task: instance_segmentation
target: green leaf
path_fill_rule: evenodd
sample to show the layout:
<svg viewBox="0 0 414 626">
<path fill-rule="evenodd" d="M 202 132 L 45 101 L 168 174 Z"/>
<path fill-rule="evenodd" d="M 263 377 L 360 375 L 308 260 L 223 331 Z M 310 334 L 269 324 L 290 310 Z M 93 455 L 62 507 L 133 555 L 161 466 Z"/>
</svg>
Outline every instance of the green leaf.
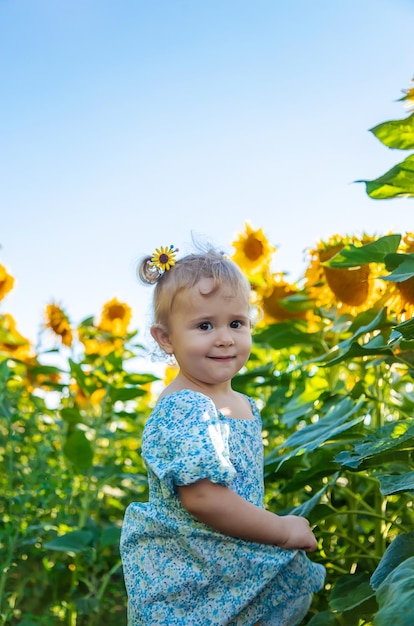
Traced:
<svg viewBox="0 0 414 626">
<path fill-rule="evenodd" d="M 338 511 L 334 507 L 323 504 L 318 504 L 313 508 L 308 517 L 309 523 L 310 521 L 311 526 L 320 524 L 318 522 L 322 522 L 323 526 L 326 527 L 326 520 L 330 517 L 337 518 Z"/>
<path fill-rule="evenodd" d="M 91 445 L 83 431 L 79 430 L 76 430 L 68 435 L 63 450 L 65 455 L 73 464 L 77 471 L 81 471 L 89 469 L 92 465 L 93 457 L 93 453 Z"/>
<path fill-rule="evenodd" d="M 102 533 L 100 539 L 100 546 L 104 548 L 115 545 L 119 545 L 121 530 L 118 526 L 110 526 L 112 527 L 105 528 Z"/>
<path fill-rule="evenodd" d="M 112 401 L 115 402 L 119 401 L 124 402 L 134 399 L 147 393 L 140 387 L 136 387 L 112 388 L 111 389 L 109 394 Z"/>
<path fill-rule="evenodd" d="M 82 327 L 87 326 L 87 327 L 94 326 L 94 318 L 93 316 L 89 316 L 81 321 L 79 325 L 80 326 Z"/>
<path fill-rule="evenodd" d="M 389 626 L 393 624 L 398 624 L 398 626 L 412 626 L 413 622 L 414 590 L 414 557 L 410 557 L 398 565 L 398 567 L 389 574 L 377 590 L 376 596 L 380 608 L 374 618 L 374 626 Z"/>
<path fill-rule="evenodd" d="M 315 507 L 318 505 L 321 498 L 330 487 L 335 484 L 338 474 L 334 480 L 327 484 L 323 487 L 307 501 L 297 506 L 292 509 L 291 514 L 292 514 L 308 518 Z"/>
<path fill-rule="evenodd" d="M 399 120 L 392 120 L 384 122 L 374 127 L 370 130 L 383 144 L 390 148 L 405 150 L 414 149 L 414 112 L 406 118 Z"/>
<path fill-rule="evenodd" d="M 405 255 L 406 257 L 400 265 L 390 274 L 385 276 L 381 276 L 380 278 L 387 281 L 396 282 L 402 282 L 414 277 L 414 255 Z"/>
<path fill-rule="evenodd" d="M 308 333 L 306 323 L 299 321 L 291 321 L 271 325 L 262 331 L 255 334 L 255 341 L 259 344 L 266 344 L 275 349 L 280 349 L 300 345 L 313 345 L 319 346 L 321 343 L 318 333 Z"/>
<path fill-rule="evenodd" d="M 37 365 L 30 367 L 30 371 L 34 374 L 56 375 L 62 374 L 63 370 L 62 369 L 55 366 L 41 365 Z"/>
<path fill-rule="evenodd" d="M 81 597 L 77 597 L 75 601 L 76 609 L 78 616 L 89 616 L 93 614 L 97 614 L 99 612 L 100 604 L 99 599 L 93 598 L 86 596 Z"/>
<path fill-rule="evenodd" d="M 292 448 L 292 450 L 283 456 L 280 461 L 279 467 L 288 459 L 300 453 L 312 451 L 323 445 L 324 443 L 333 439 L 342 432 L 348 430 L 364 419 L 364 414 L 351 421 L 348 421 L 349 417 L 356 413 L 362 405 L 362 402 L 355 403 L 351 398 L 344 398 L 330 409 L 327 415 L 316 422 L 308 425 L 292 434 L 279 448 L 275 448 L 267 457 L 269 463 L 280 455 L 280 448 Z"/>
<path fill-rule="evenodd" d="M 279 300 L 279 302 L 283 308 L 290 312 L 294 313 L 298 313 L 308 311 L 314 307 L 314 302 L 307 297 L 301 294 L 295 294 Z"/>
<path fill-rule="evenodd" d="M 399 332 L 406 340 L 414 339 L 414 318 L 411 319 L 394 326 L 393 330 Z"/>
<path fill-rule="evenodd" d="M 44 544 L 44 547 L 54 550 L 70 553 L 79 553 L 88 549 L 91 544 L 93 539 L 93 535 L 90 531 L 80 530 L 72 531 L 56 538 Z"/>
<path fill-rule="evenodd" d="M 403 491 L 414 491 L 414 471 L 411 471 L 401 475 L 377 475 L 376 477 L 380 484 L 380 489 L 382 494 L 387 495 L 397 493 Z"/>
<path fill-rule="evenodd" d="M 410 258 L 411 256 L 410 254 L 402 253 L 391 253 L 386 255 L 384 259 L 385 267 L 390 272 L 397 268 L 403 261 Z"/>
<path fill-rule="evenodd" d="M 337 620 L 337 616 L 333 613 L 328 611 L 322 611 L 312 617 L 310 621 L 308 622 L 308 626 L 338 626 L 341 622 Z"/>
<path fill-rule="evenodd" d="M 284 494 L 296 492 L 302 492 L 307 485 L 311 485 L 318 484 L 319 479 L 324 478 L 330 474 L 334 474 L 338 469 L 338 464 L 334 463 L 332 459 L 333 455 L 332 446 L 328 447 L 321 447 L 311 453 L 310 464 L 303 469 L 297 467 L 290 478 L 283 482 L 280 488 L 280 492 Z"/>
<path fill-rule="evenodd" d="M 414 196 L 414 155 L 411 155 L 402 162 L 391 169 L 382 176 L 374 180 L 369 181 L 365 180 L 359 180 L 355 182 L 365 183 L 366 187 L 366 191 L 369 196 L 374 199 L 387 199 L 402 196 Z"/>
<path fill-rule="evenodd" d="M 253 382 L 258 379 L 261 380 L 271 378 L 273 379 L 273 373 L 274 367 L 273 363 L 269 363 L 269 364 L 253 368 L 235 376 L 233 380 L 237 380 L 241 382 Z"/>
<path fill-rule="evenodd" d="M 386 424 L 360 441 L 354 443 L 354 451 L 342 451 L 336 456 L 334 460 L 342 465 L 355 469 L 359 467 L 365 460 L 391 452 L 395 453 L 396 451 L 401 450 L 412 449 L 414 445 L 414 423 L 399 421 Z"/>
<path fill-rule="evenodd" d="M 131 373 L 127 373 L 124 377 L 124 383 L 128 385 L 142 385 L 154 382 L 160 380 L 160 378 L 156 376 L 151 374 Z"/>
<path fill-rule="evenodd" d="M 90 391 L 87 384 L 86 376 L 80 365 L 71 359 L 69 359 L 70 370 L 71 374 L 76 381 L 83 392 L 88 396 L 90 395 Z"/>
<path fill-rule="evenodd" d="M 391 572 L 400 564 L 411 557 L 414 557 L 414 531 L 400 535 L 395 538 L 393 542 L 389 545 L 376 569 L 372 575 L 370 583 L 374 590 L 377 590 L 386 579 Z"/>
<path fill-rule="evenodd" d="M 402 235 L 396 234 L 381 237 L 374 241 L 358 247 L 352 244 L 346 246 L 334 256 L 330 259 L 321 265 L 332 268 L 349 268 L 356 267 L 374 262 L 377 263 L 382 263 L 386 254 L 395 253 L 398 248 Z"/>
<path fill-rule="evenodd" d="M 294 425 L 299 419 L 303 419 L 311 416 L 315 409 L 315 404 L 314 400 L 307 402 L 301 402 L 301 397 L 294 396 L 292 400 L 287 403 L 284 411 L 281 418 L 283 423 L 290 427 Z"/>
<path fill-rule="evenodd" d="M 377 329 L 381 329 L 390 325 L 387 320 L 387 310 L 385 306 L 379 312 L 377 307 L 363 311 L 357 314 L 348 330 L 352 333 L 351 339 L 355 339 L 362 335 Z"/>
<path fill-rule="evenodd" d="M 338 356 L 326 362 L 326 366 L 331 366 L 343 362 L 343 361 L 360 357 L 370 357 L 380 355 L 386 355 L 393 356 L 393 351 L 389 346 L 384 344 L 381 336 L 378 336 L 366 344 L 362 345 L 355 341 L 352 342 L 349 349 Z"/>
<path fill-rule="evenodd" d="M 387 311 L 386 306 L 379 311 L 376 309 L 371 309 L 360 314 L 356 318 L 349 328 L 349 330 L 352 334 L 349 338 L 339 343 L 338 348 L 342 349 L 347 348 L 360 337 L 376 330 L 382 330 L 385 328 L 389 328 L 392 324 L 388 320 Z M 367 347 L 369 343 L 365 343 L 365 347 Z"/>
<path fill-rule="evenodd" d="M 83 421 L 82 415 L 80 413 L 78 409 L 73 407 L 74 408 L 66 407 L 68 408 L 63 408 L 60 410 L 60 414 L 64 421 L 68 423 L 69 424 L 73 424 L 82 423 Z"/>
<path fill-rule="evenodd" d="M 357 574 L 346 574 L 341 576 L 338 580 L 333 589 L 329 603 L 329 607 L 334 610 L 341 612 L 348 611 L 360 605 L 367 600 L 375 595 L 375 592 L 372 588 L 369 581 L 369 575 L 366 573 L 361 573 Z"/>
<path fill-rule="evenodd" d="M 269 365 L 257 367 L 251 370 L 248 370 L 241 374 L 237 374 L 232 380 L 233 389 L 238 392 L 247 394 L 251 393 L 251 387 L 261 386 L 269 384 L 274 384 L 274 374 L 273 376 L 274 367 L 273 363 L 267 364 Z"/>
</svg>

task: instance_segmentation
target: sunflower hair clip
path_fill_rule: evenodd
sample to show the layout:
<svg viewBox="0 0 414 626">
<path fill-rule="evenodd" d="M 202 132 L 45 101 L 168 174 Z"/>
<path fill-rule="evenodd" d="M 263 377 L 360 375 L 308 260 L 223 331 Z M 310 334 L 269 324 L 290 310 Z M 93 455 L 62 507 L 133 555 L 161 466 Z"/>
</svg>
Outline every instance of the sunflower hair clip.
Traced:
<svg viewBox="0 0 414 626">
<path fill-rule="evenodd" d="M 176 263 L 176 253 L 180 251 L 172 245 L 168 247 L 161 247 L 156 249 L 155 253 L 153 253 L 149 261 L 149 266 L 157 268 L 160 274 L 165 272 L 171 269 Z"/>
</svg>

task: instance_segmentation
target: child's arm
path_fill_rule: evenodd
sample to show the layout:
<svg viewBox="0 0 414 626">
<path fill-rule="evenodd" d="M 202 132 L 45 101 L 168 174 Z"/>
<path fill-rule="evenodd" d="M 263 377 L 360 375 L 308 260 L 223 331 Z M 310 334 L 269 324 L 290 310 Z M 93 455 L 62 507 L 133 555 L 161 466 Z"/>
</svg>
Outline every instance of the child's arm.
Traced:
<svg viewBox="0 0 414 626">
<path fill-rule="evenodd" d="M 218 531 L 230 536 L 254 542 L 277 545 L 286 549 L 301 549 L 310 552 L 317 550 L 317 542 L 306 519 L 295 515 L 280 516 L 252 504 L 225 486 L 213 483 L 206 478 L 189 485 L 177 487 L 182 504 L 187 511 L 197 519 Z"/>
</svg>

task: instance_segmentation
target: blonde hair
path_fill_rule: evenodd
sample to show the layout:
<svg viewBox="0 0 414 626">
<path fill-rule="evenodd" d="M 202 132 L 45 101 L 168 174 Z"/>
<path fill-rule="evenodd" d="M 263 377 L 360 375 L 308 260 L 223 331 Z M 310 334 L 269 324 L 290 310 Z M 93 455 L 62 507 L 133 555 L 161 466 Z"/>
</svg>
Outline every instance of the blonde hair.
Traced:
<svg viewBox="0 0 414 626">
<path fill-rule="evenodd" d="M 176 295 L 184 290 L 193 288 L 200 280 L 205 278 L 212 279 L 213 285 L 209 292 L 203 292 L 202 296 L 207 296 L 214 293 L 223 285 L 231 288 L 235 294 L 244 293 L 248 302 L 250 295 L 250 284 L 238 266 L 221 252 L 209 247 L 205 252 L 188 255 L 178 260 L 174 266 L 162 273 L 156 268 L 150 265 L 151 257 L 146 255 L 140 262 L 137 269 L 137 274 L 142 283 L 149 285 L 156 284 L 153 299 L 153 323 L 168 326 L 168 320 Z"/>
</svg>

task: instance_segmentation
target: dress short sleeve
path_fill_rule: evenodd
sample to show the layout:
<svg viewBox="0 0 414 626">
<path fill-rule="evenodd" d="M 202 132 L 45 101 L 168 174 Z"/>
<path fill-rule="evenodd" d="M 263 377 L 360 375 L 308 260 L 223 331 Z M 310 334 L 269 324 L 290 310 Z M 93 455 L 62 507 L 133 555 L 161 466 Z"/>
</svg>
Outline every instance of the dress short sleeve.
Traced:
<svg viewBox="0 0 414 626">
<path fill-rule="evenodd" d="M 175 485 L 187 485 L 207 477 L 211 482 L 229 485 L 237 472 L 230 461 L 229 446 L 230 425 L 225 420 L 221 420 L 211 399 L 200 393 L 187 390 L 183 390 L 164 397 L 155 408 L 145 427 L 142 451 L 146 464 L 171 492 L 175 492 Z"/>
</svg>

